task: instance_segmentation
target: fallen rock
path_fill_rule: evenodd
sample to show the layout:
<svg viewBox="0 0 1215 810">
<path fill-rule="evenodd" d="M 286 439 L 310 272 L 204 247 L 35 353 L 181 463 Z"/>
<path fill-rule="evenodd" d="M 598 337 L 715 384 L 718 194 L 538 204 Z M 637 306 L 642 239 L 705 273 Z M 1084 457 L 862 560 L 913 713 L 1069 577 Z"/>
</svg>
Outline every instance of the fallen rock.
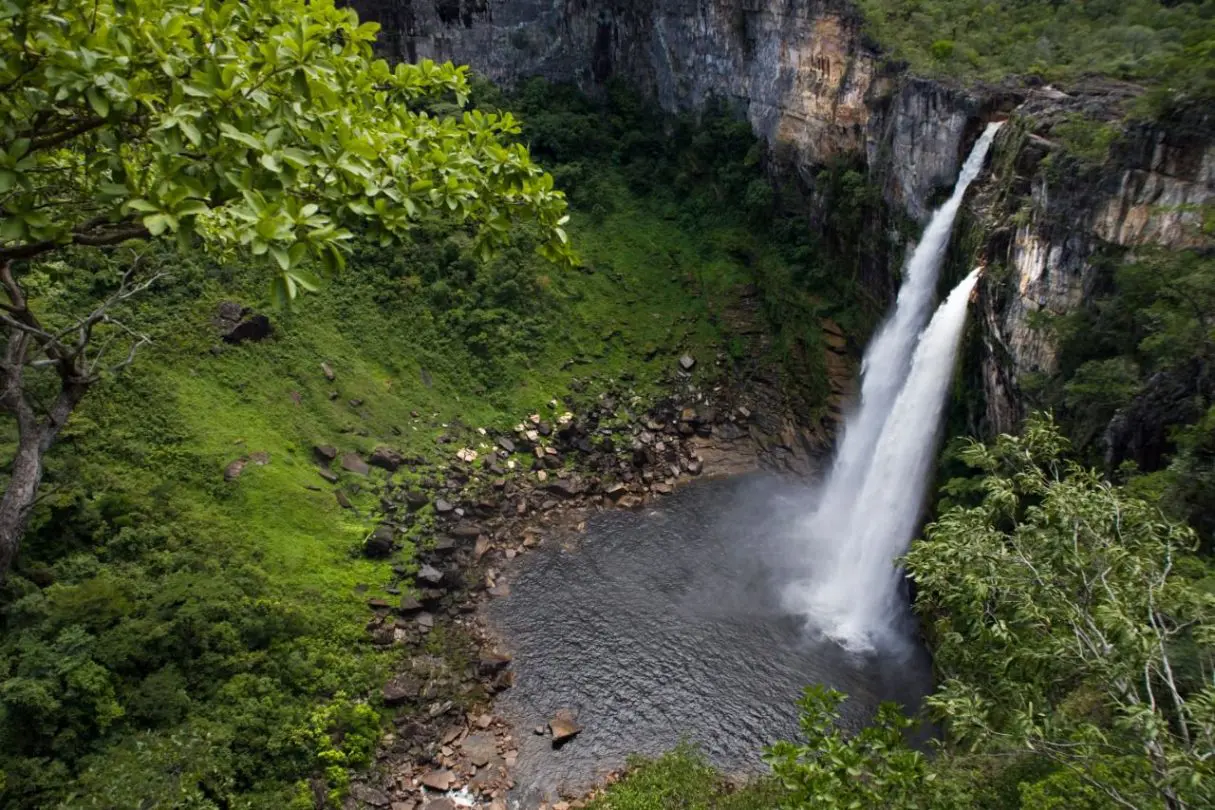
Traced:
<svg viewBox="0 0 1215 810">
<path fill-rule="evenodd" d="M 353 509 L 353 505 L 345 493 L 338 489 L 335 493 L 335 497 L 340 507 L 346 509 Z"/>
<path fill-rule="evenodd" d="M 336 375 L 332 367 L 326 362 L 321 362 L 320 367 L 326 379 L 331 382 L 335 380 Z"/>
<path fill-rule="evenodd" d="M 402 674 L 397 676 L 383 687 L 382 694 L 386 705 L 393 706 L 398 705 L 406 701 L 418 698 L 422 691 L 422 684 L 420 680 L 409 675 Z"/>
<path fill-rule="evenodd" d="M 355 783 L 350 785 L 349 795 L 357 801 L 376 807 L 388 807 L 391 803 L 391 799 L 384 791 L 362 783 Z"/>
<path fill-rule="evenodd" d="M 247 463 L 245 459 L 238 459 L 231 462 L 225 467 L 224 474 L 224 480 L 230 482 L 238 479 Z"/>
<path fill-rule="evenodd" d="M 443 579 L 443 573 L 431 565 L 427 564 L 422 566 L 417 573 L 417 579 L 431 585 L 437 585 L 441 583 Z"/>
<path fill-rule="evenodd" d="M 405 461 L 403 455 L 394 449 L 384 446 L 377 446 L 368 459 L 368 464 L 392 472 L 396 471 Z"/>
<path fill-rule="evenodd" d="M 512 657 L 506 654 L 490 651 L 486 651 L 481 654 L 478 661 L 478 670 L 481 675 L 486 676 L 492 675 L 509 666 L 512 661 Z"/>
<path fill-rule="evenodd" d="M 573 498 L 583 493 L 585 489 L 581 482 L 574 479 L 558 479 L 547 483 L 545 487 L 546 491 L 556 494 L 564 498 Z"/>
<path fill-rule="evenodd" d="M 516 447 L 513 441 L 506 436 L 498 438 L 497 443 L 500 448 L 508 453 L 513 453 L 516 451 Z"/>
<path fill-rule="evenodd" d="M 341 455 L 341 465 L 343 469 L 353 473 L 366 476 L 370 473 L 370 468 L 366 461 L 358 454 L 353 452 L 349 452 Z"/>
<path fill-rule="evenodd" d="M 577 724 L 574 712 L 568 709 L 563 709 L 558 711 L 548 723 L 548 729 L 551 734 L 553 744 L 556 745 L 569 740 L 581 732 L 582 727 Z"/>
<path fill-rule="evenodd" d="M 321 469 L 317 473 L 327 482 L 333 484 L 337 483 L 340 480 L 338 475 L 327 469 Z"/>
<path fill-rule="evenodd" d="M 411 594 L 402 595 L 398 609 L 402 615 L 409 615 L 419 613 L 424 607 L 417 597 Z"/>
<path fill-rule="evenodd" d="M 318 445 L 313 448 L 314 454 L 318 461 L 325 463 L 329 463 L 336 459 L 338 452 L 336 448 L 330 445 Z"/>
<path fill-rule="evenodd" d="M 372 559 L 382 559 L 387 557 L 392 553 L 394 546 L 394 539 L 392 527 L 386 526 L 379 526 L 365 542 L 363 549 L 364 555 Z"/>
<path fill-rule="evenodd" d="M 450 789 L 453 781 L 453 774 L 444 768 L 443 770 L 431 771 L 422 775 L 420 780 L 422 785 L 431 789 L 439 791 L 446 791 Z M 432 807 L 436 804 L 433 802 L 426 806 Z"/>
<path fill-rule="evenodd" d="M 473 765 L 481 767 L 486 765 L 497 756 L 496 738 L 492 734 L 484 732 L 478 732 L 469 735 L 463 742 L 461 747 Z"/>
<path fill-rule="evenodd" d="M 678 362 L 681 369 L 685 371 L 691 371 L 696 364 L 695 358 L 690 355 L 685 353 L 684 355 L 680 357 Z"/>
<path fill-rule="evenodd" d="M 435 511 L 439 514 L 447 514 L 452 512 L 456 508 L 451 503 L 444 499 L 440 498 L 435 501 Z"/>
<path fill-rule="evenodd" d="M 479 525 L 466 521 L 462 521 L 455 527 L 450 532 L 453 537 L 464 539 L 474 539 L 483 533 L 482 529 Z"/>
</svg>

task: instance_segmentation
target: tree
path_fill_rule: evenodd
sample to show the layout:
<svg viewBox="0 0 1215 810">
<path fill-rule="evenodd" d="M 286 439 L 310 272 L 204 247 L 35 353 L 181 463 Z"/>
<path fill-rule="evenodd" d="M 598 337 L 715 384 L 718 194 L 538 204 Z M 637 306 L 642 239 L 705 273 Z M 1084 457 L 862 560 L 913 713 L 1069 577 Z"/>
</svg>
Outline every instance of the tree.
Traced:
<svg viewBox="0 0 1215 810">
<path fill-rule="evenodd" d="M 907 568 L 918 587 L 917 608 L 929 621 L 942 683 L 927 704 L 946 721 L 951 742 L 990 754 L 1028 752 L 1050 761 L 1057 769 L 1051 778 L 1035 785 L 1032 806 L 1102 806 L 1178 808 L 1213 806 L 1215 796 L 1215 596 L 1197 586 L 1189 572 L 1203 573 L 1204 563 L 1188 554 L 1196 540 L 1190 528 L 1166 520 L 1156 507 L 1101 479 L 1097 473 L 1059 459 L 1067 446 L 1049 416 L 1029 419 L 1022 437 L 1003 436 L 990 448 L 972 442 L 962 458 L 983 472 L 981 504 L 948 509 L 907 555 Z M 1058 800 L 1071 794 L 1087 796 L 1083 804 Z"/>
<path fill-rule="evenodd" d="M 27 292 L 33 260 L 77 250 L 102 250 L 137 240 L 174 239 L 181 249 L 246 254 L 263 259 L 277 300 L 288 303 L 300 290 L 317 290 L 314 268 L 331 275 L 343 268 L 344 245 L 358 232 L 384 243 L 401 242 L 418 223 L 438 218 L 474 230 L 477 253 L 483 257 L 510 240 L 518 222 L 538 226 L 542 254 L 553 260 L 568 260 L 564 199 L 520 144 L 508 142 L 519 129 L 510 115 L 463 111 L 468 89 L 465 69 L 428 62 L 391 67 L 371 56 L 377 25 L 360 24 L 355 13 L 321 0 L 4 0 L 0 4 L 0 284 L 8 299 L 0 303 L 0 324 L 6 341 L 0 365 L 0 406 L 15 416 L 19 439 L 8 485 L 0 504 L 0 579 L 12 564 L 42 476 L 43 458 L 72 411 L 98 379 L 129 364 L 146 339 L 126 327 L 113 313 L 124 301 L 153 291 L 166 280 L 135 262 L 119 280 L 98 279 L 99 300 L 69 320 L 53 323 Z M 57 376 L 57 393 L 43 408 L 28 378 L 43 370 Z"/>
<path fill-rule="evenodd" d="M 778 742 L 767 751 L 765 758 L 786 792 L 780 806 L 789 810 L 861 808 L 886 808 L 890 810 L 943 810 L 968 806 L 957 786 L 938 781 L 927 756 L 909 746 L 904 734 L 915 724 L 896 703 L 882 703 L 873 721 L 853 735 L 838 727 L 843 693 L 816 685 L 807 689 L 800 703 L 803 742 Z"/>
</svg>

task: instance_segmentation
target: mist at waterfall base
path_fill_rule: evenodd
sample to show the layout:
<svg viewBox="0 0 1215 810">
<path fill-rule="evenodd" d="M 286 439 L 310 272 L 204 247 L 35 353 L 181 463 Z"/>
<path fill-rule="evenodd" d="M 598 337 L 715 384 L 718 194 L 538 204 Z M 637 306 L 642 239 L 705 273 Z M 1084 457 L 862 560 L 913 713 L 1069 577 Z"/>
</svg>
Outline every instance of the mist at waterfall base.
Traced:
<svg viewBox="0 0 1215 810">
<path fill-rule="evenodd" d="M 803 576 L 783 590 L 786 607 L 806 618 L 807 624 L 854 651 L 899 643 L 905 636 L 906 598 L 900 592 L 901 577 L 895 561 L 906 551 L 919 525 L 939 436 L 941 417 L 966 318 L 968 301 L 979 275 L 976 269 L 954 289 L 925 328 L 933 295 L 961 201 L 981 168 L 1001 123 L 989 124 L 966 160 L 950 198 L 933 215 L 907 265 L 895 308 L 876 334 L 864 356 L 860 404 L 846 421 L 838 452 L 816 501 L 799 527 Z"/>
</svg>

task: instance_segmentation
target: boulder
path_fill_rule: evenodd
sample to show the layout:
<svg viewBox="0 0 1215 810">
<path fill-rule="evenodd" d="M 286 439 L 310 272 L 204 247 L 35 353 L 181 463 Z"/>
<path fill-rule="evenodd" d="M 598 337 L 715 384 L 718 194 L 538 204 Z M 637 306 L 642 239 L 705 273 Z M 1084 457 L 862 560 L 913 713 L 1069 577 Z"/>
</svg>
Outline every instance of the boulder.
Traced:
<svg viewBox="0 0 1215 810">
<path fill-rule="evenodd" d="M 268 317 L 258 313 L 238 323 L 222 337 L 223 341 L 230 344 L 238 344 L 246 342 L 256 342 L 268 338 L 273 332 L 273 327 Z"/>
<path fill-rule="evenodd" d="M 319 462 L 324 463 L 328 463 L 334 461 L 337 457 L 338 452 L 336 448 L 330 445 L 318 445 L 313 448 L 314 455 Z"/>
<path fill-rule="evenodd" d="M 382 693 L 386 705 L 395 706 L 409 700 L 417 699 L 421 694 L 423 685 L 419 679 L 406 674 L 401 674 L 383 686 Z"/>
<path fill-rule="evenodd" d="M 478 732 L 469 735 L 461 744 L 461 748 L 472 764 L 481 768 L 497 757 L 497 747 L 495 735 L 485 732 Z"/>
<path fill-rule="evenodd" d="M 366 476 L 370 473 L 370 468 L 366 461 L 358 454 L 353 452 L 349 452 L 341 455 L 341 466 L 346 470 L 353 473 Z"/>
<path fill-rule="evenodd" d="M 247 463 L 245 459 L 238 459 L 231 462 L 225 467 L 224 474 L 224 480 L 229 482 L 238 479 Z"/>
<path fill-rule="evenodd" d="M 421 601 L 415 596 L 411 594 L 407 594 L 402 596 L 397 610 L 403 615 L 409 615 L 419 613 L 423 608 Z"/>
<path fill-rule="evenodd" d="M 423 774 L 420 780 L 422 785 L 433 790 L 440 791 L 446 791 L 450 789 L 454 780 L 452 774 L 449 770 L 444 769 L 440 770 L 432 771 Z M 427 806 L 434 806 L 434 802 Z"/>
<path fill-rule="evenodd" d="M 466 521 L 462 521 L 453 528 L 450 533 L 454 537 L 462 539 L 474 539 L 483 533 L 482 529 L 479 525 Z"/>
<path fill-rule="evenodd" d="M 585 489 L 581 482 L 575 479 L 559 479 L 548 482 L 545 486 L 546 491 L 560 496 L 564 498 L 573 498 L 583 493 Z"/>
<path fill-rule="evenodd" d="M 435 501 L 435 511 L 439 514 L 447 514 L 453 512 L 455 508 L 450 502 L 441 498 Z"/>
<path fill-rule="evenodd" d="M 516 451 L 516 447 L 513 441 L 509 438 L 504 436 L 499 438 L 497 441 L 499 447 L 508 453 L 513 453 Z"/>
<path fill-rule="evenodd" d="M 377 788 L 361 783 L 355 783 L 350 786 L 349 794 L 352 798 L 361 803 L 375 807 L 389 807 L 391 804 L 391 798 L 383 791 Z"/>
<path fill-rule="evenodd" d="M 394 546 L 393 529 L 389 526 L 379 526 L 365 542 L 363 549 L 364 555 L 372 559 L 382 559 L 387 557 L 392 553 Z"/>
<path fill-rule="evenodd" d="M 336 375 L 332 367 L 326 362 L 322 362 L 320 365 L 322 372 L 326 379 L 331 382 L 335 380 Z"/>
<path fill-rule="evenodd" d="M 548 726 L 554 745 L 558 745 L 571 739 L 582 731 L 582 727 L 576 723 L 576 716 L 574 712 L 568 709 L 561 709 L 555 713 L 554 717 L 549 721 Z"/>
<path fill-rule="evenodd" d="M 423 565 L 419 570 L 417 574 L 417 580 L 433 585 L 437 585 L 441 583 L 443 579 L 443 573 L 431 565 Z"/>
<path fill-rule="evenodd" d="M 394 449 L 384 446 L 377 446 L 368 459 L 368 464 L 392 472 L 396 471 L 405 461 L 403 455 Z"/>
<path fill-rule="evenodd" d="M 686 353 L 680 357 L 678 362 L 681 369 L 686 372 L 690 371 L 696 366 L 696 359 L 690 355 Z"/>
</svg>

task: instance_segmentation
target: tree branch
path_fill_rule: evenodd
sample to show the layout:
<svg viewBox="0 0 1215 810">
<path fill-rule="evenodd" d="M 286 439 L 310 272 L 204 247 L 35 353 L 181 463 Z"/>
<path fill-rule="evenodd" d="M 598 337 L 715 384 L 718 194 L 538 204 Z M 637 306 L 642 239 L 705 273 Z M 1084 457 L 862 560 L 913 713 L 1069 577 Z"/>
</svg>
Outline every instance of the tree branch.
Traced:
<svg viewBox="0 0 1215 810">
<path fill-rule="evenodd" d="M 74 231 L 66 241 L 45 240 L 40 242 L 17 245 L 0 249 L 0 262 L 29 259 L 50 251 L 69 245 L 100 247 L 112 246 L 133 239 L 142 239 L 151 237 L 149 231 L 140 223 L 133 221 L 118 223 L 112 229 L 95 231 L 88 229 L 89 223 Z"/>
</svg>

